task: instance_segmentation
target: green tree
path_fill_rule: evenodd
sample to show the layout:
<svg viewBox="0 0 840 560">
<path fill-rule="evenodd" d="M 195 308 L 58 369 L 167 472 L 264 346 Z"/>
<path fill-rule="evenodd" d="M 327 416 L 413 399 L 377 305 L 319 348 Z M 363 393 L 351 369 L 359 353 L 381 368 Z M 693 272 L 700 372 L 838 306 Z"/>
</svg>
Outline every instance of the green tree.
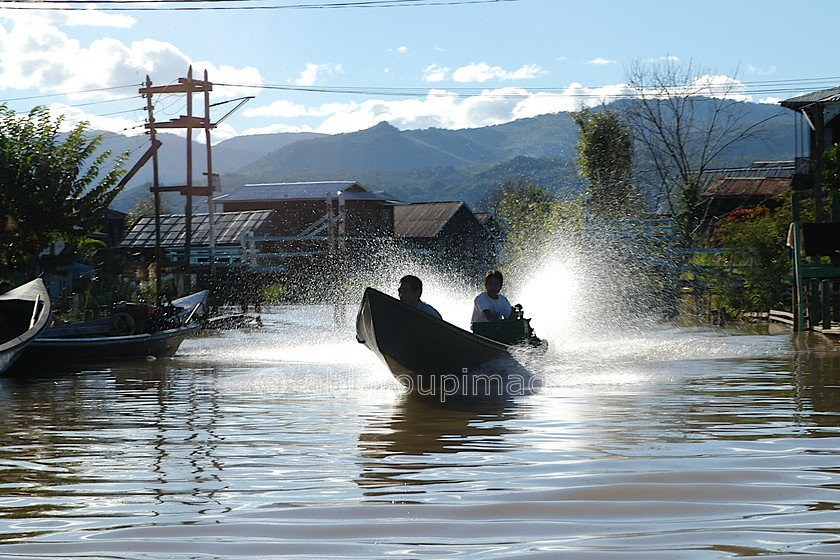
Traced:
<svg viewBox="0 0 840 560">
<path fill-rule="evenodd" d="M 713 239 L 725 249 L 727 262 L 731 269 L 716 282 L 723 307 L 732 312 L 747 311 L 766 311 L 770 309 L 790 309 L 789 279 L 791 267 L 790 252 L 786 242 L 792 215 L 789 197 L 781 195 L 768 204 L 751 209 L 739 209 L 718 221 Z M 812 216 L 811 207 L 803 208 L 804 217 Z"/>
<path fill-rule="evenodd" d="M 582 213 L 579 201 L 561 201 L 550 191 L 527 181 L 520 180 L 506 182 L 500 187 L 494 212 L 507 233 L 508 247 L 507 253 L 512 260 L 516 261 L 522 258 L 527 258 L 544 247 L 545 243 L 562 229 L 580 229 L 582 222 Z"/>
<path fill-rule="evenodd" d="M 130 229 L 139 222 L 142 217 L 149 216 L 154 216 L 155 212 L 154 193 L 150 193 L 137 199 L 135 203 L 129 211 L 126 220 L 126 228 Z M 160 209 L 161 215 L 170 214 L 171 209 L 168 203 L 162 199 Z"/>
<path fill-rule="evenodd" d="M 502 186 L 503 195 L 498 205 L 497 215 L 508 233 L 509 240 L 523 244 L 539 239 L 549 233 L 553 227 L 553 210 L 556 199 L 552 193 L 527 181 L 517 182 L 511 181 Z"/>
<path fill-rule="evenodd" d="M 700 203 L 703 176 L 711 169 L 739 143 L 747 139 L 762 138 L 766 133 L 765 124 L 782 113 L 756 121 L 750 120 L 747 105 L 737 101 L 742 84 L 734 79 L 723 79 L 706 69 L 668 59 L 662 62 L 636 62 L 629 66 L 625 80 L 634 95 L 622 111 L 625 119 L 632 126 L 637 142 L 659 181 L 662 191 L 661 201 L 673 216 L 679 216 L 684 242 L 691 243 L 702 225 L 705 206 Z"/>
<path fill-rule="evenodd" d="M 840 195 L 840 144 L 836 143 L 823 153 L 823 168 L 822 172 L 823 188 L 835 196 Z"/>
<path fill-rule="evenodd" d="M 579 111 L 571 112 L 571 119 L 580 129 L 579 137 L 575 147 L 577 154 L 575 161 L 580 176 L 585 177 L 589 182 L 589 191 L 591 198 L 591 209 L 594 217 L 601 219 L 617 219 L 636 213 L 639 209 L 632 177 L 634 154 L 632 129 L 621 121 L 619 113 L 607 108 L 595 112 L 583 106 Z"/>
<path fill-rule="evenodd" d="M 4 226 L 0 230 L 0 266 L 25 274 L 33 273 L 41 252 L 60 239 L 71 247 L 79 246 L 96 228 L 96 223 L 118 192 L 118 182 L 123 172 L 122 166 L 128 152 L 112 160 L 110 151 L 97 153 L 102 136 L 86 137 L 87 123 L 79 124 L 64 135 L 60 130 L 64 118 L 52 118 L 46 107 L 36 107 L 27 115 L 20 117 L 4 105 L 0 105 L 0 217 Z M 50 266 L 48 260 L 41 264 Z"/>
</svg>

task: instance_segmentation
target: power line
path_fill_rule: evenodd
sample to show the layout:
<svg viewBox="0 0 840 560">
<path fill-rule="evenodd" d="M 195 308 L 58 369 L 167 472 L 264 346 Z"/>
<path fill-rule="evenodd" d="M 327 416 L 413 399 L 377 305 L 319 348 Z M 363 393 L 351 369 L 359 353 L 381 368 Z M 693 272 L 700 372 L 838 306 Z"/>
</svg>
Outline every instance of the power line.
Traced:
<svg viewBox="0 0 840 560">
<path fill-rule="evenodd" d="M 0 99 L 0 102 L 7 102 L 22 101 L 36 99 L 41 99 L 53 97 L 57 97 L 90 93 L 94 93 L 129 88 L 139 88 L 143 84 L 131 84 L 126 85 L 98 88 L 68 92 L 62 92 L 50 94 L 44 94 L 12 98 Z"/>
<path fill-rule="evenodd" d="M 94 5 L 98 4 L 102 5 L 113 4 L 149 4 L 153 3 L 163 5 L 168 4 L 201 3 L 228 3 L 251 2 L 264 2 L 268 0 L 3 0 L 4 3 L 47 4 L 75 4 Z"/>
<path fill-rule="evenodd" d="M 134 95 L 134 96 L 118 98 L 95 101 L 73 104 L 65 104 L 66 106 L 75 108 L 88 106 L 93 105 L 97 105 L 109 103 L 114 103 L 137 99 L 138 96 Z M 120 112 L 126 112 L 125 110 Z"/>
<path fill-rule="evenodd" d="M 840 77 L 827 77 L 821 78 L 797 79 L 761 82 L 738 82 L 744 86 L 744 90 L 738 89 L 734 83 L 695 87 L 715 93 L 724 93 L 758 95 L 783 94 L 792 94 L 812 91 L 816 86 L 827 90 L 826 83 L 840 84 Z M 432 95 L 434 87 L 418 88 L 352 87 L 324 87 L 291 85 L 227 83 L 215 83 L 220 87 L 231 87 L 332 94 L 393 96 L 402 97 L 424 97 Z M 602 86 L 579 88 L 586 91 L 578 91 L 568 92 L 568 86 L 558 87 L 538 88 L 536 92 L 520 86 L 504 86 L 487 94 L 488 87 L 442 87 L 442 97 L 452 93 L 466 96 L 481 95 L 504 98 L 519 98 L 531 96 L 535 93 L 562 94 L 573 97 L 586 98 L 622 98 L 628 96 L 624 92 L 608 95 L 599 91 Z M 525 89 L 523 93 L 508 91 L 512 89 Z"/>
<path fill-rule="evenodd" d="M 608 100 L 619 99 L 628 97 L 627 93 L 622 91 L 610 94 L 599 91 L 603 86 L 581 88 L 577 91 L 568 91 L 568 87 L 552 87 L 530 90 L 521 86 L 498 87 L 495 91 L 490 91 L 485 87 L 440 88 L 440 96 L 457 95 L 466 97 L 483 95 L 487 97 L 502 99 L 522 99 L 538 94 L 562 95 L 570 98 Z M 840 77 L 810 78 L 740 82 L 744 89 L 736 88 L 730 83 L 715 87 L 714 85 L 699 89 L 713 93 L 725 93 L 760 96 L 765 95 L 793 96 L 803 93 L 808 93 L 817 89 L 829 89 L 840 82 Z M 215 86 L 312 93 L 416 98 L 434 96 L 435 87 L 413 88 L 363 87 L 328 87 L 302 86 L 286 84 L 261 84 L 227 83 L 214 83 Z M 66 96 L 110 91 L 129 88 L 139 88 L 142 84 L 125 85 L 84 90 L 0 99 L 1 103 L 42 99 Z M 69 107 L 78 107 L 132 100 L 138 95 L 69 105 Z M 163 109 L 164 114 L 171 113 L 171 105 L 178 105 L 181 97 L 173 96 L 173 103 Z M 132 108 L 121 113 L 134 112 Z M 156 105 L 163 103 L 161 98 Z"/>
<path fill-rule="evenodd" d="M 336 1 L 321 3 L 307 3 L 276 5 L 240 5 L 246 2 L 254 2 L 262 0 L 154 0 L 159 6 L 151 6 L 149 0 L 101 0 L 97 1 L 77 0 L 6 0 L 2 9 L 15 10 L 39 10 L 66 11 L 87 10 L 89 5 L 96 5 L 99 11 L 169 11 L 282 10 L 339 9 L 438 6 L 519 2 L 523 0 L 384 0 Z"/>
</svg>

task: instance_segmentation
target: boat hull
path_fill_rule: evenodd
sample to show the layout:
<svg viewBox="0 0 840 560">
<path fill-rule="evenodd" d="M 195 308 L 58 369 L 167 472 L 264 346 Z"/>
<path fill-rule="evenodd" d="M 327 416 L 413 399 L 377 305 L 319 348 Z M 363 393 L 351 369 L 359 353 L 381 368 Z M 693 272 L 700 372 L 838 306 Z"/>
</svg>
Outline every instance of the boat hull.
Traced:
<svg viewBox="0 0 840 560">
<path fill-rule="evenodd" d="M 101 363 L 109 361 L 152 357 L 161 358 L 173 356 L 185 338 L 201 330 L 200 322 L 193 320 L 196 309 L 202 306 L 207 295 L 206 291 L 172 303 L 186 302 L 187 307 L 177 307 L 183 310 L 175 314 L 176 320 L 187 320 L 187 324 L 155 331 L 121 335 L 109 334 L 111 318 L 51 327 L 44 330 L 26 349 L 13 368 L 6 375 L 17 377 L 30 377 L 64 371 L 79 365 Z"/>
<path fill-rule="evenodd" d="M 511 347 L 466 331 L 410 306 L 373 288 L 366 288 L 357 317 L 357 340 L 363 343 L 379 357 L 409 393 L 441 397 L 499 395 L 529 391 L 533 378 L 514 358 L 510 351 Z"/>
<path fill-rule="evenodd" d="M 51 306 L 48 293 L 41 279 L 36 279 L 26 284 L 0 295 L 0 374 L 4 373 L 11 368 L 23 354 L 26 349 L 48 325 L 51 314 Z"/>
<path fill-rule="evenodd" d="M 186 337 L 199 331 L 201 327 L 197 323 L 187 326 L 155 332 L 131 335 L 78 338 L 53 338 L 42 336 L 33 341 L 22 360 L 23 364 L 68 363 L 86 363 L 107 360 L 149 357 L 170 357 L 176 353 L 181 343 Z"/>
</svg>

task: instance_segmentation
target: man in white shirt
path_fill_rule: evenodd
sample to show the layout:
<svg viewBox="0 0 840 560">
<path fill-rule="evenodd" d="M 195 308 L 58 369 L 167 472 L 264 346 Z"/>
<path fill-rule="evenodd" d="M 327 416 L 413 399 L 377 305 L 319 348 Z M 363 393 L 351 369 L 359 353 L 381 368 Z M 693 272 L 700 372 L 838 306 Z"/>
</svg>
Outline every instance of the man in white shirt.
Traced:
<svg viewBox="0 0 840 560">
<path fill-rule="evenodd" d="M 488 322 L 492 322 L 512 319 L 516 316 L 508 299 L 500 293 L 503 282 L 503 277 L 501 272 L 497 270 L 491 270 L 485 276 L 484 284 L 485 286 L 485 292 L 480 293 L 474 300 L 474 307 L 471 323 Z"/>
</svg>

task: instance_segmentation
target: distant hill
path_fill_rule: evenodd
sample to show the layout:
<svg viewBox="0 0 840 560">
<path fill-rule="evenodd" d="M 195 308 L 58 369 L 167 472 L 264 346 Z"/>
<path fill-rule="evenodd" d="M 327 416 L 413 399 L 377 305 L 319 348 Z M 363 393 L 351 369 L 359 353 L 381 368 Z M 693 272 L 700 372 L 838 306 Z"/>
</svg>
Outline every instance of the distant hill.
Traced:
<svg viewBox="0 0 840 560">
<path fill-rule="evenodd" d="M 223 141 L 212 147 L 212 163 L 214 173 L 224 174 L 231 173 L 271 152 L 297 141 L 326 136 L 318 133 L 278 133 L 272 134 L 252 135 L 237 137 Z M 186 179 L 186 145 L 185 138 L 169 133 L 160 133 L 156 136 L 163 144 L 158 151 L 160 183 L 164 185 L 175 185 L 184 184 Z M 126 212 L 141 198 L 149 196 L 148 188 L 153 182 L 152 165 L 150 161 L 128 184 L 111 206 L 115 209 Z M 103 143 L 103 147 L 112 149 L 117 154 L 127 151 L 132 151 L 127 167 L 131 167 L 150 146 L 148 137 L 129 137 L 106 133 Z M 192 147 L 194 181 L 204 183 L 206 180 L 202 174 L 207 170 L 205 145 L 194 140 Z M 164 198 L 169 201 L 172 208 L 181 207 L 183 203 L 178 194 L 165 194 Z"/>
<path fill-rule="evenodd" d="M 454 130 L 433 129 L 401 131 L 384 122 L 366 130 L 298 142 L 284 147 L 225 177 L 224 185 L 238 185 L 255 182 L 323 180 L 339 178 L 353 179 L 374 190 L 383 190 L 406 201 L 437 200 L 465 200 L 474 206 L 489 190 L 509 179 L 526 178 L 556 192 L 580 190 L 581 186 L 571 161 L 578 131 L 565 112 L 482 128 Z"/>
<path fill-rule="evenodd" d="M 366 130 L 342 134 L 286 133 L 236 137 L 213 146 L 214 171 L 221 174 L 223 191 L 230 191 L 246 183 L 327 180 L 355 180 L 373 190 L 382 190 L 407 201 L 434 200 L 465 200 L 473 206 L 492 189 L 511 179 L 525 179 L 558 193 L 577 193 L 586 186 L 577 175 L 573 161 L 577 130 L 567 113 L 555 113 L 482 128 L 454 130 L 433 129 L 401 131 L 384 122 Z M 755 122 L 774 114 L 782 115 L 770 123 L 765 138 L 743 141 L 721 159 L 721 166 L 743 165 L 760 160 L 791 159 L 794 154 L 793 113 L 768 104 L 742 104 L 746 121 Z M 161 182 L 165 184 L 183 184 L 185 175 L 185 144 L 183 138 L 168 134 L 159 134 L 164 143 L 160 153 Z M 147 196 L 152 173 L 150 163 L 129 185 L 112 206 L 126 212 L 139 197 Z M 137 139 L 110 135 L 104 144 L 119 151 L 139 145 Z M 202 179 L 205 163 L 203 144 L 193 143 L 194 175 Z M 178 195 L 169 195 L 170 207 L 179 209 L 184 206 Z M 131 156 L 135 159 L 144 151 L 143 147 Z"/>
<path fill-rule="evenodd" d="M 212 152 L 214 172 L 221 173 L 235 172 L 245 165 L 258 159 L 267 153 L 297 142 L 327 136 L 319 133 L 278 133 L 272 134 L 249 135 L 232 138 L 213 146 Z"/>
<path fill-rule="evenodd" d="M 535 157 L 556 157 L 569 154 L 577 138 L 576 128 L 565 113 L 542 116 L 484 128 L 455 130 L 432 129 L 400 131 L 388 123 L 381 123 L 367 130 L 307 140 L 283 147 L 240 169 L 236 174 L 262 180 L 281 175 L 303 171 L 326 171 L 376 169 L 406 169 L 430 167 L 463 166 L 499 163 L 520 155 Z"/>
</svg>

